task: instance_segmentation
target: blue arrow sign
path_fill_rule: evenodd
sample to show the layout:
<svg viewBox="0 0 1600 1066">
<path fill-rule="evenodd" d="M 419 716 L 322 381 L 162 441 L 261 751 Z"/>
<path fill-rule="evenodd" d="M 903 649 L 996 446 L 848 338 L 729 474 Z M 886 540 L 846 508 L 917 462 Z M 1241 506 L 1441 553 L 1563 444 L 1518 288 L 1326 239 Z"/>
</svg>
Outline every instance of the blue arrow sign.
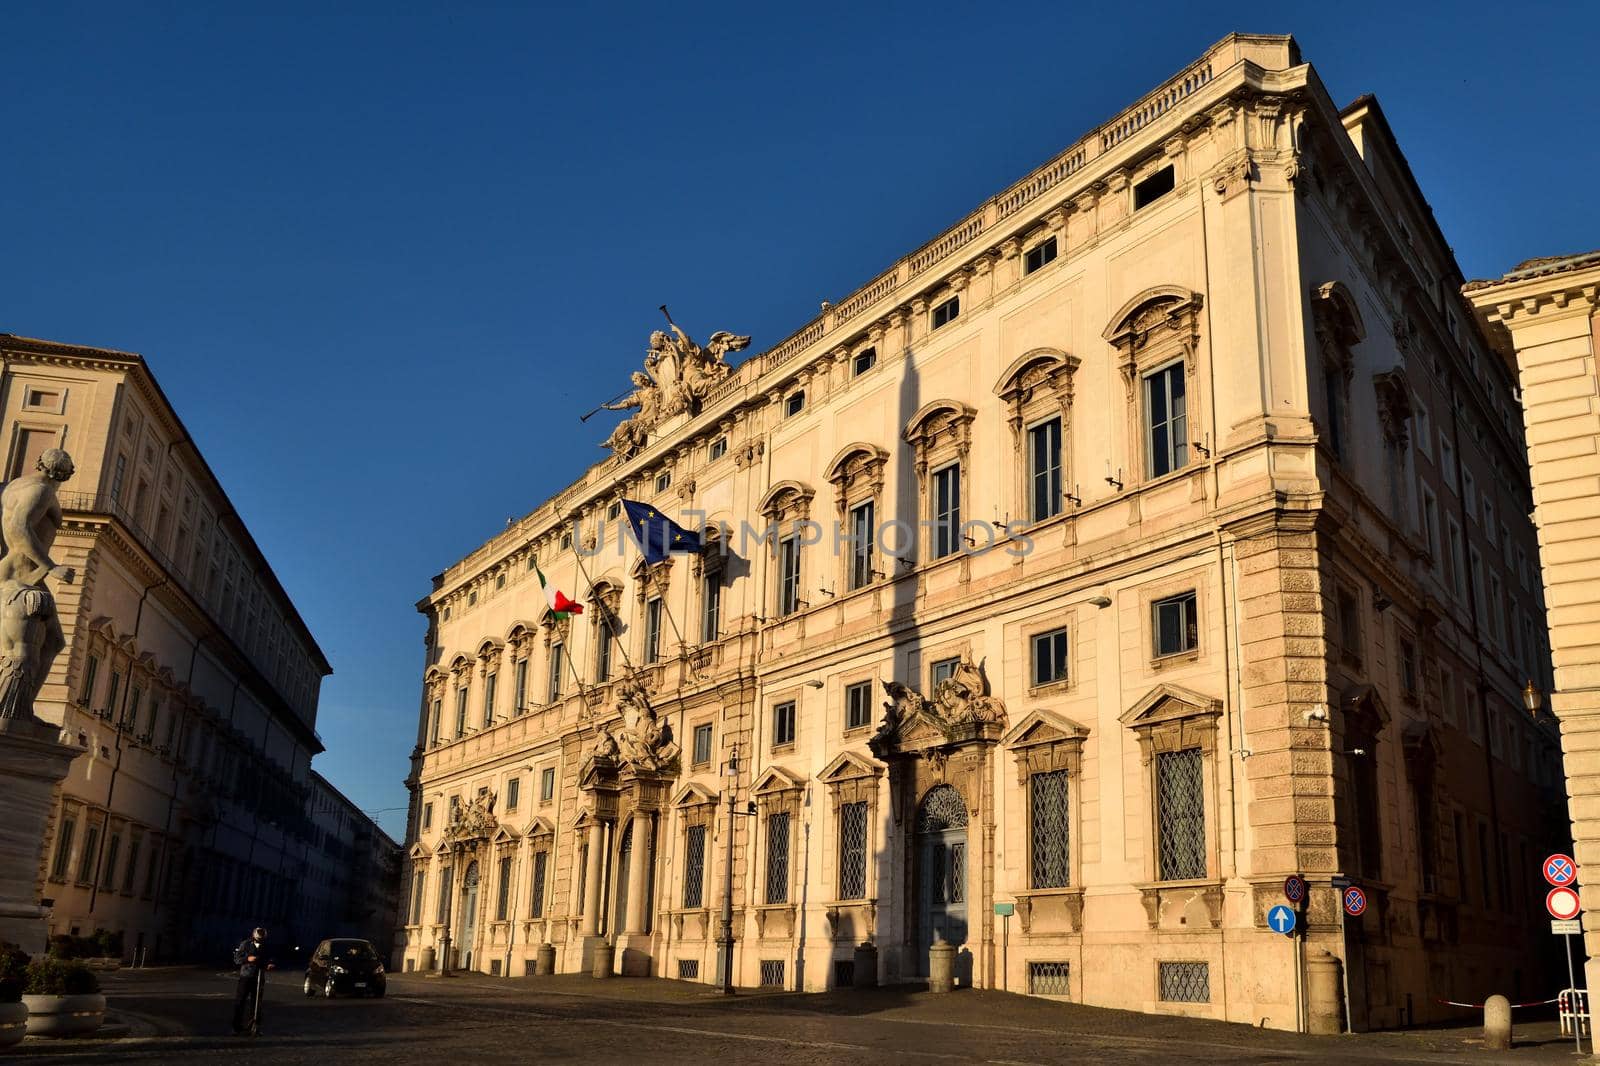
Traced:
<svg viewBox="0 0 1600 1066">
<path fill-rule="evenodd" d="M 1292 933 L 1296 925 L 1296 915 L 1289 907 L 1282 905 L 1276 905 L 1268 912 L 1267 923 L 1273 931 L 1286 935 Z"/>
</svg>

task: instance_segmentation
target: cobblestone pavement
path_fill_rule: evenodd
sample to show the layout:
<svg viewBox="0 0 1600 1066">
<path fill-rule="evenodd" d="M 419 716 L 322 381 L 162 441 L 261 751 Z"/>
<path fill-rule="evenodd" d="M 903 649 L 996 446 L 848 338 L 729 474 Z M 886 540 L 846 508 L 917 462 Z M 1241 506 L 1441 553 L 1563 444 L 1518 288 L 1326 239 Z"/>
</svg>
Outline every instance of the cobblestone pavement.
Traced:
<svg viewBox="0 0 1600 1066">
<path fill-rule="evenodd" d="M 104 983 L 110 1016 L 107 1038 L 86 1041 L 29 1040 L 7 1060 L 125 1063 L 204 1063 L 250 1059 L 278 1064 L 417 1063 L 444 1066 L 539 1062 L 750 1063 L 812 1064 L 977 1063 L 1001 1064 L 1190 1062 L 1243 1064 L 1316 1062 L 1527 1063 L 1570 1061 L 1574 1050 L 1547 1021 L 1519 1030 L 1519 1048 L 1499 1055 L 1483 1052 L 1469 1028 L 1317 1039 L 1229 1024 L 1084 1007 L 992 992 L 966 991 L 940 996 L 907 987 L 813 995 L 746 992 L 727 999 L 697 984 L 637 979 L 598 981 L 575 975 L 533 979 L 391 977 L 386 999 L 305 999 L 298 973 L 274 973 L 265 1004 L 263 1036 L 247 1040 L 228 1033 L 233 981 L 214 971 L 159 969 L 109 974 Z"/>
</svg>

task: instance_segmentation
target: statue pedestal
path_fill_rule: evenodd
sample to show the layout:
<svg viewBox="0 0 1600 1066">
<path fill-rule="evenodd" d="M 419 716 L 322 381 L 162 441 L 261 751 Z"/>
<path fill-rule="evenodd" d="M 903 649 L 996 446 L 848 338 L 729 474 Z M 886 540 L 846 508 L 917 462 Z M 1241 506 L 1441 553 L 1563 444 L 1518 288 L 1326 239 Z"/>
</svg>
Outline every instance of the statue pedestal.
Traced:
<svg viewBox="0 0 1600 1066">
<path fill-rule="evenodd" d="M 0 790 L 6 815 L 0 821 L 0 941 L 15 943 L 31 954 L 43 954 L 47 942 L 46 909 L 41 904 L 44 835 L 58 787 L 82 749 L 58 742 L 59 728 L 29 717 L 0 719 Z"/>
</svg>

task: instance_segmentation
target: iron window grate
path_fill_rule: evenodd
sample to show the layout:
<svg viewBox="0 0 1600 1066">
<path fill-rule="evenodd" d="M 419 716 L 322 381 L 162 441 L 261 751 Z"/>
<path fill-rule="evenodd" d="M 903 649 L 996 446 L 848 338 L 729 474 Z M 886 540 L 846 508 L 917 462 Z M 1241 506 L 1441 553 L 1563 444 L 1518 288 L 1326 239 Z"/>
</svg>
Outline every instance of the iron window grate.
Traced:
<svg viewBox="0 0 1600 1066">
<path fill-rule="evenodd" d="M 678 959 L 677 964 L 677 975 L 679 980 L 697 980 L 699 976 L 699 959 Z"/>
<path fill-rule="evenodd" d="M 491 960 L 490 967 L 490 975 L 496 977 L 501 976 L 502 961 L 498 959 Z"/>
<path fill-rule="evenodd" d="M 687 828 L 686 841 L 683 906 L 687 909 L 701 908 L 703 895 L 706 826 L 691 826 Z"/>
<path fill-rule="evenodd" d="M 1160 999 L 1169 1002 L 1210 1003 L 1209 974 L 1209 964 L 1205 962 L 1159 962 L 1158 975 Z"/>
<path fill-rule="evenodd" d="M 1058 996 L 1065 997 L 1070 995 L 1070 985 L 1069 981 L 1070 969 L 1069 963 L 1064 961 L 1036 961 L 1028 963 L 1029 994 L 1043 996 Z"/>
<path fill-rule="evenodd" d="M 834 964 L 834 987 L 839 988 L 847 988 L 854 986 L 855 964 L 854 959 L 835 959 Z"/>
<path fill-rule="evenodd" d="M 790 823 L 789 812 L 777 812 L 768 817 L 768 830 L 766 876 L 766 902 L 770 904 L 784 903 L 788 901 Z"/>
<path fill-rule="evenodd" d="M 1067 887 L 1070 883 L 1070 835 L 1068 785 L 1068 770 L 1058 770 L 1031 774 L 1031 885 L 1034 889 Z"/>
<path fill-rule="evenodd" d="M 761 988 L 785 988 L 785 960 L 760 960 Z"/>
<path fill-rule="evenodd" d="M 1200 749 L 1186 749 L 1180 751 L 1159 753 L 1157 757 L 1157 774 L 1160 881 L 1204 878 L 1207 874 L 1202 775 L 1202 754 Z"/>
<path fill-rule="evenodd" d="M 841 805 L 840 811 L 840 856 L 839 895 L 841 899 L 860 899 L 865 897 L 866 867 L 866 802 L 854 802 Z"/>
</svg>

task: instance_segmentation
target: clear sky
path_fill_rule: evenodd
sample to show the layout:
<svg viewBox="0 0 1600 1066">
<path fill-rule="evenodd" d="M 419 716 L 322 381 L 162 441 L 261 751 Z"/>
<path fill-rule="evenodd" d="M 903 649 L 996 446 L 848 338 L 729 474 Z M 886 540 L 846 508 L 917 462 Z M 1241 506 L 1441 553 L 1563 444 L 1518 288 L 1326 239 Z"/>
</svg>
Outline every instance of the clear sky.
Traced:
<svg viewBox="0 0 1600 1066">
<path fill-rule="evenodd" d="M 1293 33 L 1338 102 L 1376 92 L 1468 278 L 1499 273 L 1525 257 L 1600 248 L 1600 134 L 1593 73 L 1600 54 L 1600 6 L 1440 4 L 1441 15 L 1408 15 L 1404 3 L 1067 4 L 1057 1 L 976 5 L 557 5 L 60 5 L 7 9 L 0 176 L 0 331 L 134 350 L 145 354 L 333 663 L 318 722 L 329 749 L 314 764 L 398 838 L 419 697 L 424 625 L 414 608 L 433 576 L 592 463 L 614 415 L 579 425 L 578 415 L 624 388 L 664 302 L 697 338 L 721 328 L 751 334 L 763 349 L 1149 89 L 1229 32 Z"/>
</svg>

